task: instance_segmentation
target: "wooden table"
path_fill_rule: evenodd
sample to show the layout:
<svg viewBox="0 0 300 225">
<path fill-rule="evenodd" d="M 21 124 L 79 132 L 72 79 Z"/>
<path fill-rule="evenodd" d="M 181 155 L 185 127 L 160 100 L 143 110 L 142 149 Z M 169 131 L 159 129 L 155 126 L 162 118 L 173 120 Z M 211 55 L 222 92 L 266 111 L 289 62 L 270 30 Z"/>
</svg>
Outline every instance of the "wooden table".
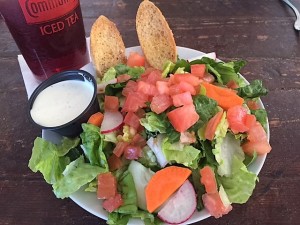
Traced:
<svg viewBox="0 0 300 225">
<path fill-rule="evenodd" d="M 249 63 L 242 71 L 247 80 L 262 79 L 269 90 L 269 95 L 263 98 L 269 116 L 271 135 L 270 143 L 274 149 L 268 156 L 264 166 L 259 176 L 260 180 L 250 200 L 245 205 L 234 205 L 233 212 L 219 219 L 209 218 L 196 224 L 267 225 L 288 224 L 292 225 L 299 224 L 300 218 L 300 134 L 300 33 L 293 30 L 294 14 L 290 9 L 280 1 L 268 0 L 226 0 L 222 1 L 216 0 L 203 1 L 199 0 L 181 0 L 174 1 L 158 0 L 154 1 L 166 17 L 173 31 L 177 45 L 208 52 L 216 51 L 219 58 L 226 61 L 236 59 L 244 59 Z M 55 198 L 50 186 L 46 184 L 40 174 L 33 174 L 27 166 L 30 156 L 34 138 L 41 135 L 41 131 L 29 122 L 27 115 L 27 97 L 17 59 L 18 49 L 11 36 L 2 18 L 0 24 L 0 168 L 0 225 L 11 225 L 53 225 L 106 224 L 104 221 L 90 214 L 78 206 L 71 200 L 60 200 Z M 119 29 L 127 47 L 139 45 L 135 28 L 135 15 L 140 1 L 118 0 L 82 0 L 81 3 L 87 37 L 95 19 L 102 14 L 114 21 Z M 300 0 L 294 0 L 296 4 L 300 9 Z"/>
</svg>

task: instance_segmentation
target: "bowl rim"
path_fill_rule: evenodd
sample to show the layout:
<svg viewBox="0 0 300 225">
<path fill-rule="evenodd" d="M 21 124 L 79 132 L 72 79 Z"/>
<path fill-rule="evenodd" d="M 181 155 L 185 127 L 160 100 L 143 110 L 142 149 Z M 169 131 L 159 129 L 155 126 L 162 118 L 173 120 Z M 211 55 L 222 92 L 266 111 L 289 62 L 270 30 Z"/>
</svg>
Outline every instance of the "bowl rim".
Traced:
<svg viewBox="0 0 300 225">
<path fill-rule="evenodd" d="M 97 83 L 94 76 L 92 75 L 88 72 L 84 70 L 69 70 L 61 72 L 60 72 L 53 75 L 49 78 L 44 81 L 34 90 L 29 99 L 28 112 L 29 117 L 30 121 L 42 129 L 49 130 L 59 130 L 69 126 L 70 125 L 74 123 L 80 118 L 92 107 L 97 96 Z M 40 93 L 48 87 L 54 84 L 65 81 L 69 81 L 67 80 L 80 80 L 84 82 L 88 81 L 88 82 L 92 83 L 93 89 L 93 95 L 91 100 L 87 107 L 76 117 L 70 121 L 61 125 L 55 126 L 44 126 L 37 123 L 32 117 L 30 112 L 36 99 Z M 77 78 L 80 78 L 81 75 L 82 79 L 82 80 Z"/>
</svg>

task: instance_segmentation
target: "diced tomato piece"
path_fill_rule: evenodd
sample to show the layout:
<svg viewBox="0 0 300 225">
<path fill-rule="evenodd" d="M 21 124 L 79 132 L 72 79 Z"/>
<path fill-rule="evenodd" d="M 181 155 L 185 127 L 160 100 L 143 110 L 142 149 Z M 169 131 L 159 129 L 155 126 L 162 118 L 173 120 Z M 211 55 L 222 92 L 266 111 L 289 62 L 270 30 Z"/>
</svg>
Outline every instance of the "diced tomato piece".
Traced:
<svg viewBox="0 0 300 225">
<path fill-rule="evenodd" d="M 190 133 L 192 132 L 186 132 L 188 131 L 180 133 L 180 142 L 184 144 L 188 144 L 195 143 L 196 141 L 195 133 L 194 132 Z"/>
<path fill-rule="evenodd" d="M 130 160 L 139 159 L 137 158 L 141 157 L 141 147 L 133 145 L 128 145 L 126 149 L 125 150 L 124 154 L 125 158 Z"/>
<path fill-rule="evenodd" d="M 272 148 L 266 139 L 265 141 L 263 141 L 253 142 L 249 141 L 242 145 L 242 148 L 244 152 L 248 155 L 252 156 L 255 151 L 258 155 L 262 155 L 270 152 Z"/>
<path fill-rule="evenodd" d="M 195 95 L 196 93 L 195 87 L 194 87 L 190 84 L 186 82 L 183 81 L 178 84 L 173 84 L 175 85 L 170 86 L 169 91 L 169 93 L 172 97 L 172 95 L 179 94 L 185 92 L 189 92 L 192 94 L 190 95 Z"/>
<path fill-rule="evenodd" d="M 156 83 L 156 87 L 159 94 L 165 94 L 169 95 L 169 83 L 166 81 L 157 81 Z"/>
<path fill-rule="evenodd" d="M 228 213 L 232 210 L 232 206 L 230 205 L 227 206 L 227 207 L 224 205 L 218 192 L 214 193 L 207 193 L 201 196 L 205 207 L 211 215 L 215 217 L 216 218 L 218 218 Z"/>
<path fill-rule="evenodd" d="M 121 74 L 123 75 L 119 75 L 117 78 L 117 82 L 120 83 L 125 82 L 131 79 L 131 76 L 127 74 Z"/>
<path fill-rule="evenodd" d="M 128 96 L 128 94 L 132 92 L 135 93 L 137 90 L 137 86 L 138 88 L 137 82 L 130 80 L 126 85 L 123 90 L 122 93 L 123 96 Z"/>
<path fill-rule="evenodd" d="M 146 95 L 153 96 L 156 94 L 157 94 L 157 90 L 155 85 L 148 83 L 144 81 L 138 81 L 138 87 L 137 92 L 142 93 Z"/>
<path fill-rule="evenodd" d="M 201 175 L 200 181 L 205 187 L 206 192 L 209 193 L 217 193 L 218 191 L 217 184 L 214 171 L 210 166 L 206 166 L 201 169 L 200 170 L 200 177 Z"/>
<path fill-rule="evenodd" d="M 102 205 L 105 210 L 111 213 L 112 212 L 119 208 L 123 203 L 123 201 L 122 197 L 118 192 L 115 196 L 108 199 L 104 201 L 103 201 Z"/>
<path fill-rule="evenodd" d="M 127 60 L 127 65 L 131 67 L 140 66 L 145 66 L 145 57 L 136 52 L 131 52 Z"/>
<path fill-rule="evenodd" d="M 199 116 L 195 110 L 195 106 L 192 104 L 188 105 L 186 105 L 179 108 L 177 108 L 167 113 L 167 116 L 176 131 L 180 132 L 184 132 L 189 128 L 195 124 L 199 119 Z"/>
<path fill-rule="evenodd" d="M 247 139 L 250 141 L 255 142 L 263 141 L 267 140 L 267 136 L 265 131 L 261 124 L 257 121 L 256 121 L 255 125 L 251 127 L 247 133 L 248 133 Z"/>
<path fill-rule="evenodd" d="M 104 104 L 104 110 L 107 111 L 118 111 L 119 109 L 119 101 L 118 97 L 113 96 L 109 96 L 105 95 Z"/>
<path fill-rule="evenodd" d="M 223 111 L 220 111 L 209 120 L 207 125 L 205 129 L 205 138 L 211 141 L 214 139 L 215 134 L 217 127 L 219 124 L 221 120 L 223 115 Z"/>
<path fill-rule="evenodd" d="M 258 103 L 256 101 L 252 100 L 248 100 L 246 103 L 249 109 L 252 110 L 256 110 L 260 108 Z"/>
<path fill-rule="evenodd" d="M 139 121 L 140 119 L 136 114 L 132 112 L 128 112 L 125 117 L 124 120 L 124 124 L 129 125 L 131 128 L 132 126 L 135 130 L 139 130 L 138 129 L 141 125 L 140 126 L 140 121 Z"/>
<path fill-rule="evenodd" d="M 247 114 L 245 118 L 245 124 L 249 129 L 253 126 L 254 126 L 256 122 L 256 118 L 255 115 L 249 114 Z"/>
<path fill-rule="evenodd" d="M 153 85 L 155 85 L 157 81 L 161 81 L 162 79 L 162 75 L 161 71 L 157 70 L 154 70 L 150 72 L 147 79 L 147 82 Z"/>
<path fill-rule="evenodd" d="M 230 107 L 227 112 L 227 119 L 229 124 L 229 128 L 231 129 L 234 134 L 245 132 L 249 130 L 250 129 L 246 126 L 245 121 L 247 113 L 247 111 L 243 106 L 237 105 L 236 106 Z"/>
<path fill-rule="evenodd" d="M 107 162 L 108 160 L 109 169 L 110 171 L 114 171 L 122 167 L 123 166 L 123 162 L 122 162 L 121 158 L 118 157 L 114 154 L 113 154 L 108 158 Z"/>
<path fill-rule="evenodd" d="M 165 94 L 161 95 L 158 95 L 154 96 L 150 105 L 151 110 L 156 113 L 159 114 L 163 112 L 172 105 L 172 100 L 170 96 Z"/>
<path fill-rule="evenodd" d="M 140 108 L 136 111 L 136 115 L 140 118 L 144 118 L 146 113 L 144 109 Z"/>
<path fill-rule="evenodd" d="M 239 88 L 239 86 L 234 80 L 230 80 L 226 85 L 228 88 L 235 89 Z"/>
<path fill-rule="evenodd" d="M 148 100 L 148 96 L 142 93 L 130 92 L 126 98 L 122 109 L 122 112 L 135 112 L 140 108 L 146 107 L 146 104 L 145 104 Z"/>
<path fill-rule="evenodd" d="M 196 65 L 191 65 L 191 74 L 192 74 L 200 78 L 203 78 L 206 70 L 206 65 L 204 64 L 194 64 Z"/>
<path fill-rule="evenodd" d="M 129 144 L 129 143 L 121 141 L 119 141 L 116 145 L 113 151 L 113 155 L 114 154 L 118 157 L 120 157 L 122 155 Z"/>
<path fill-rule="evenodd" d="M 110 172 L 106 172 L 108 173 L 103 173 L 98 175 L 98 184 L 97 195 L 98 199 L 108 199 L 115 196 L 117 192 L 117 182 L 115 176 Z"/>
<path fill-rule="evenodd" d="M 177 107 L 184 105 L 192 104 L 193 102 L 193 100 L 190 92 L 183 92 L 185 93 L 177 94 L 172 96 L 173 104 L 176 108 Z"/>
<path fill-rule="evenodd" d="M 146 145 L 146 141 L 138 132 L 133 138 L 131 142 L 132 145 L 143 147 Z"/>
<path fill-rule="evenodd" d="M 190 84 L 195 87 L 196 86 L 200 85 L 201 81 L 199 78 L 199 77 L 192 75 L 194 74 L 185 73 L 183 74 L 174 74 L 174 79 L 176 83 L 186 82 Z"/>
</svg>

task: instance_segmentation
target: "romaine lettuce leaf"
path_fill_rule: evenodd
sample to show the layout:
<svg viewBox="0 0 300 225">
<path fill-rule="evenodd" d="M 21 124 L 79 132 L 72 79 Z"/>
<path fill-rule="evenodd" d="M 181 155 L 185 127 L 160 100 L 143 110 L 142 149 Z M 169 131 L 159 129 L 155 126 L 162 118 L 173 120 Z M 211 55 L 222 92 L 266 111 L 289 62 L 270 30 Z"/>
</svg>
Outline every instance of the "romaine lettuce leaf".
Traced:
<svg viewBox="0 0 300 225">
<path fill-rule="evenodd" d="M 138 79 L 142 73 L 143 74 L 145 72 L 145 68 L 143 67 L 130 67 L 126 65 L 122 64 L 120 64 L 114 67 L 114 68 L 116 72 L 116 76 L 124 74 L 126 74 L 130 75 L 132 79 Z"/>
<path fill-rule="evenodd" d="M 217 106 L 217 102 L 215 100 L 211 99 L 206 96 L 202 95 L 197 95 L 193 98 L 193 102 L 195 106 L 196 112 L 199 114 L 201 122 L 205 123 L 216 114 L 219 110 Z"/>
<path fill-rule="evenodd" d="M 250 172 L 240 159 L 239 159 L 235 156 L 234 155 L 232 162 L 232 172 L 231 176 L 227 177 L 223 176 L 218 179 L 221 183 L 223 185 L 224 189 L 228 196 L 228 199 L 233 203 L 237 203 L 241 204 L 247 202 L 249 198 L 252 194 L 255 187 L 257 178 L 256 174 Z"/>
<path fill-rule="evenodd" d="M 195 148 L 194 147 L 190 145 L 186 145 L 181 149 L 175 150 L 173 145 L 169 142 L 167 138 L 165 138 L 162 145 L 162 149 L 167 161 L 174 161 L 174 162 L 182 164 L 195 170 L 198 166 L 198 161 L 202 155 L 200 150 Z"/>
<path fill-rule="evenodd" d="M 256 98 L 262 96 L 267 95 L 268 91 L 264 86 L 263 88 L 262 81 L 260 80 L 255 80 L 250 83 L 250 84 L 243 87 L 237 88 L 238 94 L 240 97 L 248 99 Z"/>
<path fill-rule="evenodd" d="M 80 189 L 79 188 L 95 179 L 97 175 L 101 173 L 106 172 L 106 170 L 97 166 L 93 166 L 89 164 L 84 162 L 84 158 L 85 157 L 81 156 L 79 158 L 69 164 L 66 168 L 63 173 L 63 177 L 53 184 L 53 190 L 57 198 L 64 198 L 68 197 L 73 193 Z"/>
<path fill-rule="evenodd" d="M 123 214 L 115 212 L 113 212 L 108 214 L 108 218 L 106 223 L 109 225 L 127 225 L 131 216 L 132 215 L 127 214 Z"/>
<path fill-rule="evenodd" d="M 62 173 L 66 167 L 70 162 L 69 157 L 63 156 L 66 154 L 74 147 L 78 144 L 78 139 L 63 138 L 60 145 L 56 145 L 39 137 L 35 139 L 31 157 L 28 165 L 30 169 L 34 172 L 40 171 L 43 175 L 44 178 L 47 183 L 52 184 L 58 181 L 62 177 Z"/>
<path fill-rule="evenodd" d="M 265 109 L 259 109 L 255 110 L 251 110 L 251 114 L 255 115 L 256 118 L 258 122 L 260 122 L 264 129 L 266 130 L 267 128 L 267 113 Z"/>
<path fill-rule="evenodd" d="M 106 82 L 114 79 L 115 77 L 116 79 L 117 72 L 114 67 L 109 68 L 106 72 L 105 72 L 101 81 L 102 82 Z"/>
<path fill-rule="evenodd" d="M 143 127 L 149 131 L 152 132 L 166 133 L 169 123 L 167 117 L 165 113 L 159 114 L 157 114 L 153 112 L 148 112 L 147 114 L 146 112 L 145 118 L 140 119 L 140 122 Z"/>
<path fill-rule="evenodd" d="M 83 131 L 80 135 L 80 136 L 82 140 L 82 145 L 84 146 L 83 150 L 85 155 L 89 161 L 91 165 L 95 165 L 100 167 L 103 168 L 108 171 L 108 165 L 106 157 L 103 151 L 103 147 L 104 143 L 103 139 L 103 135 L 100 134 L 100 128 L 91 124 L 82 124 Z"/>
</svg>

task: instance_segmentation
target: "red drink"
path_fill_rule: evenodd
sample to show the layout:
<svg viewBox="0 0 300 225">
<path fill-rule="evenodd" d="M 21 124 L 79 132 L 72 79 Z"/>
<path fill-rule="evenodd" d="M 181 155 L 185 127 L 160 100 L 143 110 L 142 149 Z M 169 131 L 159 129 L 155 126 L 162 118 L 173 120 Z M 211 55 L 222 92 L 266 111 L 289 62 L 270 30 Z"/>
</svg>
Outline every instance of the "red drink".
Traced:
<svg viewBox="0 0 300 225">
<path fill-rule="evenodd" d="M 0 11 L 13 37 L 17 44 L 29 67 L 39 80 L 43 80 L 57 72 L 72 69 L 79 69 L 90 61 L 86 45 L 85 33 L 79 0 L 0 0 Z"/>
</svg>

